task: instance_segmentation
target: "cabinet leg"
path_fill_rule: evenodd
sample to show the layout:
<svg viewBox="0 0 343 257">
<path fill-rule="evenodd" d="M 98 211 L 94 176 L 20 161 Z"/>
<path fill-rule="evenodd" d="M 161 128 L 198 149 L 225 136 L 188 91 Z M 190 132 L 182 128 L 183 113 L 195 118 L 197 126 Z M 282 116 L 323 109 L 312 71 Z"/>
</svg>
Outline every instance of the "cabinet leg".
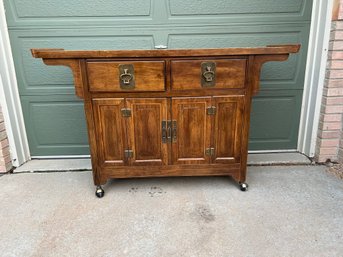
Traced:
<svg viewBox="0 0 343 257">
<path fill-rule="evenodd" d="M 96 189 L 95 194 L 98 198 L 102 198 L 103 197 L 105 192 L 104 191 L 102 187 L 100 186 L 96 186 Z"/>
<path fill-rule="evenodd" d="M 247 191 L 248 189 L 248 184 L 246 183 L 239 182 L 240 190 L 243 191 Z"/>
</svg>

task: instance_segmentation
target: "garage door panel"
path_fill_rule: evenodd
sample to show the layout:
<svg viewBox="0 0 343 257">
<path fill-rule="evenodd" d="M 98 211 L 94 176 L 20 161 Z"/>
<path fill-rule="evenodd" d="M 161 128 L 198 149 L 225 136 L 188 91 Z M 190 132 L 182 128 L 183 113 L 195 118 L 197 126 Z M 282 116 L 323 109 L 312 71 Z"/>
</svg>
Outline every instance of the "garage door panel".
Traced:
<svg viewBox="0 0 343 257">
<path fill-rule="evenodd" d="M 21 97 L 25 121 L 28 135 L 30 139 L 29 144 L 31 155 L 66 155 L 89 154 L 89 150 L 86 124 L 82 101 L 77 100 L 75 96 L 44 96 L 44 98 L 37 96 L 26 96 Z"/>
<path fill-rule="evenodd" d="M 68 67 L 58 66 L 47 66 L 39 59 L 32 58 L 30 51 L 31 48 L 53 48 L 76 49 L 152 49 L 154 42 L 152 35 L 144 35 L 140 36 L 136 34 L 135 35 L 115 36 L 106 36 L 102 35 L 98 37 L 85 36 L 84 34 L 92 35 L 95 31 L 89 31 L 81 33 L 74 33 L 71 36 L 69 31 L 58 31 L 51 30 L 44 33 L 44 34 L 32 32 L 28 35 L 24 32 L 11 33 L 12 41 L 16 46 L 13 51 L 14 59 L 16 66 L 21 68 L 17 70 L 18 83 L 20 88 L 20 95 L 48 94 L 52 93 L 63 94 L 70 94 L 74 93 L 73 78 L 71 71 Z"/>
<path fill-rule="evenodd" d="M 261 90 L 266 89 L 270 90 L 277 89 L 299 89 L 303 88 L 303 83 L 307 50 L 307 39 L 303 35 L 308 33 L 309 27 L 306 23 L 306 25 L 296 27 L 299 31 L 290 30 L 289 26 L 273 26 L 253 28 L 249 27 L 237 27 L 230 31 L 223 29 L 218 29 L 215 31 L 209 29 L 203 28 L 197 31 L 193 28 L 189 29 L 177 34 L 170 34 L 168 40 L 168 46 L 171 48 L 211 48 L 234 47 L 251 47 L 264 45 L 300 43 L 302 47 L 299 53 L 295 55 L 291 55 L 287 61 L 283 62 L 271 62 L 263 65 L 261 75 Z M 210 32 L 206 33 L 207 29 Z"/>
<path fill-rule="evenodd" d="M 300 109 L 298 108 L 301 103 L 302 94 L 302 90 L 276 90 L 274 91 L 262 91 L 255 97 L 253 99 L 251 115 L 251 121 L 249 141 L 249 150 L 258 150 L 262 149 L 266 150 L 285 149 L 297 149 L 297 141 L 300 113 Z"/>
<path fill-rule="evenodd" d="M 108 24 L 125 25 L 157 25 L 180 24 L 187 25 L 191 23 L 196 24 L 203 24 L 242 23 L 249 23 L 256 24 L 256 22 L 267 23 L 276 21 L 281 22 L 310 21 L 312 0 L 260 0 L 256 1 L 246 0 L 199 0 L 195 1 L 173 0 L 129 0 L 125 1 L 113 0 L 102 0 L 101 2 L 89 0 L 61 1 L 47 0 L 30 1 L 29 0 L 4 0 L 6 11 L 11 13 L 8 17 L 8 23 L 10 27 L 27 26 L 68 26 L 72 25 L 79 26 L 110 25 Z"/>
<path fill-rule="evenodd" d="M 91 0 L 77 0 L 67 1 L 45 0 L 35 0 L 34 2 L 31 0 L 4 0 L 6 9 L 7 10 L 11 11 L 11 16 L 8 20 L 8 24 L 11 26 L 27 24 L 37 24 L 49 25 L 54 23 L 61 24 L 71 24 L 75 23 L 79 25 L 81 21 L 91 26 L 91 22 L 99 21 L 103 24 L 108 24 L 108 20 L 116 21 L 131 20 L 136 23 L 142 20 L 151 20 L 152 8 L 152 0 L 128 0 L 124 1 L 106 0 L 97 1 Z"/>
<path fill-rule="evenodd" d="M 170 8 L 170 12 L 172 16 L 179 15 L 187 15 L 191 16 L 196 15 L 238 15 L 271 15 L 275 16 L 276 13 L 302 15 L 306 1 L 304 0 L 272 0 L 274 1 L 266 0 L 255 1 L 247 0 L 201 0 L 195 1 L 173 0 L 168 0 Z"/>
</svg>

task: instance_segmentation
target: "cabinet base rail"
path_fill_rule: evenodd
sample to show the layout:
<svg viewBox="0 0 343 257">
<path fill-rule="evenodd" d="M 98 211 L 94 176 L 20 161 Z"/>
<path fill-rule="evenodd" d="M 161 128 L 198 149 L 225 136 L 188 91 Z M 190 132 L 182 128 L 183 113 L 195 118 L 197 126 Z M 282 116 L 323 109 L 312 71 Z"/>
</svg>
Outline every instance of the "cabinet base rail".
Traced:
<svg viewBox="0 0 343 257">
<path fill-rule="evenodd" d="M 96 186 L 96 194 L 100 199 L 104 194 L 104 189 L 100 186 L 105 185 L 108 179 L 153 177 L 176 177 L 205 176 L 230 176 L 236 181 L 242 191 L 247 191 L 248 185 L 245 181 L 245 172 L 241 172 L 242 166 L 239 164 L 207 164 L 209 165 L 200 164 L 198 165 L 177 165 L 155 166 L 107 166 L 99 168 L 97 172 L 94 172 L 94 183 Z"/>
</svg>

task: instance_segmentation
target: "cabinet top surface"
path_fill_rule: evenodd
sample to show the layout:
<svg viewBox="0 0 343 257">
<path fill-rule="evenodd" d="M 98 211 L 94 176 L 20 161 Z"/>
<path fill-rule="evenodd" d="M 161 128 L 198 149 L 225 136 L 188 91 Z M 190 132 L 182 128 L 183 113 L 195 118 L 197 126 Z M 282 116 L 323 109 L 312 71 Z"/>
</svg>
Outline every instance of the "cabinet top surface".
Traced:
<svg viewBox="0 0 343 257">
<path fill-rule="evenodd" d="M 208 49 L 168 49 L 138 50 L 75 50 L 53 49 L 31 49 L 32 57 L 48 59 L 71 58 L 76 59 L 87 58 L 127 58 L 125 57 L 134 58 L 138 58 L 143 57 L 147 58 L 152 57 L 183 57 L 206 56 L 222 56 L 253 55 L 273 55 L 294 53 L 298 52 L 300 48 L 300 44 L 294 44 L 292 45 L 272 45 L 263 47 L 241 48 L 230 48 Z"/>
</svg>

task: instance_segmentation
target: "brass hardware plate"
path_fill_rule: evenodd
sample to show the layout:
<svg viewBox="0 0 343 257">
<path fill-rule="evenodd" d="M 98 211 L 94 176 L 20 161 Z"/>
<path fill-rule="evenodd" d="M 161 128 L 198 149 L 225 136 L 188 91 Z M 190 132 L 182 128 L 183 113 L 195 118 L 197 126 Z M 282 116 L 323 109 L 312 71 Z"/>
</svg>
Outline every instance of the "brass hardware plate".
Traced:
<svg viewBox="0 0 343 257">
<path fill-rule="evenodd" d="M 216 76 L 216 63 L 214 62 L 202 62 L 201 65 L 201 86 L 204 87 L 213 87 L 215 86 Z"/>
<path fill-rule="evenodd" d="M 214 106 L 209 106 L 211 107 L 207 107 L 207 115 L 215 115 L 216 113 L 216 107 Z"/>
<path fill-rule="evenodd" d="M 133 158 L 133 150 L 125 150 L 124 153 L 125 157 L 128 158 Z"/>
<path fill-rule="evenodd" d="M 134 68 L 135 67 L 131 64 L 122 64 L 118 66 L 119 70 L 119 80 L 121 89 L 134 89 L 135 87 Z"/>
<path fill-rule="evenodd" d="M 167 143 L 167 121 L 162 121 L 162 143 Z"/>
<path fill-rule="evenodd" d="M 176 120 L 173 120 L 172 123 L 172 141 L 174 144 L 177 140 L 177 124 Z"/>
<path fill-rule="evenodd" d="M 177 136 L 177 125 L 176 120 L 170 120 L 166 121 L 162 121 L 162 143 L 165 143 L 176 142 Z"/>
<path fill-rule="evenodd" d="M 172 122 L 173 121 L 169 120 L 167 122 L 167 141 L 170 142 L 172 141 Z"/>
<path fill-rule="evenodd" d="M 213 148 L 206 148 L 205 150 L 205 154 L 208 156 L 214 156 L 215 152 L 215 149 Z"/>
<path fill-rule="evenodd" d="M 131 109 L 127 108 L 122 108 L 121 111 L 121 113 L 123 117 L 131 117 Z"/>
</svg>

